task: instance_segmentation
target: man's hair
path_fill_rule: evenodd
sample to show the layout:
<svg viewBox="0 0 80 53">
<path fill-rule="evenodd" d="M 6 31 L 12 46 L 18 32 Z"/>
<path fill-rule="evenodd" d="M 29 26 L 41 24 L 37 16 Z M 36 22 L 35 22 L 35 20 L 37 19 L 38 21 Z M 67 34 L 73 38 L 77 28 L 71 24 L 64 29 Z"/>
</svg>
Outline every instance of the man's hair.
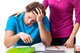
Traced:
<svg viewBox="0 0 80 53">
<path fill-rule="evenodd" d="M 30 3 L 27 7 L 26 5 L 26 12 L 28 12 L 35 11 L 38 15 L 38 11 L 37 13 L 36 8 L 39 9 L 40 8 L 41 9 L 43 14 L 46 15 L 45 9 L 44 9 L 43 5 L 38 2 L 34 2 Z"/>
</svg>

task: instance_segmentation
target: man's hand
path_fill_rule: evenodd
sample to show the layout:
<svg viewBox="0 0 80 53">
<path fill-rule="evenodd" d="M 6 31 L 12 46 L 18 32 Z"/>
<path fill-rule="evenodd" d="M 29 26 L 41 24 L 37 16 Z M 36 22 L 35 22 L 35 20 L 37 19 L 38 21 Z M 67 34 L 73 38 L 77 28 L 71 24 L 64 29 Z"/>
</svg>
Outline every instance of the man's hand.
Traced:
<svg viewBox="0 0 80 53">
<path fill-rule="evenodd" d="M 44 16 L 41 9 L 40 8 L 36 8 L 37 13 L 35 13 L 35 11 L 32 12 L 35 14 L 36 17 L 36 20 L 37 22 L 42 22 L 43 16 Z M 38 13 L 38 14 L 37 14 Z"/>
<path fill-rule="evenodd" d="M 19 37 L 25 42 L 23 43 L 32 43 L 32 39 L 29 34 L 26 34 L 22 32 L 18 33 Z"/>
</svg>

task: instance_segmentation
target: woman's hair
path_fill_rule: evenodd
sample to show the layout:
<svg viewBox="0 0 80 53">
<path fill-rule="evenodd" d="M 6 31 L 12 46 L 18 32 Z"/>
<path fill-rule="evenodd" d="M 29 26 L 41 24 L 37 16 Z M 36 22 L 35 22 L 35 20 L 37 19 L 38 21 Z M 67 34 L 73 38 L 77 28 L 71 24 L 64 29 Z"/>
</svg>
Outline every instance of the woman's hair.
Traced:
<svg viewBox="0 0 80 53">
<path fill-rule="evenodd" d="M 35 11 L 38 15 L 38 11 L 37 13 L 36 8 L 39 9 L 40 8 L 41 9 L 43 14 L 46 15 L 45 9 L 44 9 L 43 5 L 38 2 L 34 2 L 30 3 L 27 7 L 26 5 L 26 12 L 28 12 Z"/>
</svg>

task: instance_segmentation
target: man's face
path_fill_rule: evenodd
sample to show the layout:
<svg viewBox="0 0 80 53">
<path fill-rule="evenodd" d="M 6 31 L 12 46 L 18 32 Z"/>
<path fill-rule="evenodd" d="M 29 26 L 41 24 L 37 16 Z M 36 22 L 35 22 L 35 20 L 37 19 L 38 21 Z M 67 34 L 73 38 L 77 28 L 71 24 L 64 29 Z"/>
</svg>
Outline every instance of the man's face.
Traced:
<svg viewBox="0 0 80 53">
<path fill-rule="evenodd" d="M 25 12 L 24 20 L 25 24 L 30 25 L 32 25 L 35 21 L 36 23 L 36 16 L 31 12 L 27 12 L 26 14 Z"/>
</svg>

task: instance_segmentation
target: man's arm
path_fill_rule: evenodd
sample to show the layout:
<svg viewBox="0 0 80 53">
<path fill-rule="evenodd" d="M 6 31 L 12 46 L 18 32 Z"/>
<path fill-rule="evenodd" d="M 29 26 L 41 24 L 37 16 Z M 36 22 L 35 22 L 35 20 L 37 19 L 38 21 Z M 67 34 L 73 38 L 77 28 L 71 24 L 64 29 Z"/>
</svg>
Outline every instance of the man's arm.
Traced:
<svg viewBox="0 0 80 53">
<path fill-rule="evenodd" d="M 14 45 L 20 38 L 22 39 L 24 43 L 32 43 L 32 38 L 30 37 L 31 36 L 22 32 L 21 32 L 17 34 L 15 36 L 13 31 L 11 31 L 7 30 L 5 34 L 4 43 L 7 48 L 9 48 L 9 47 Z"/>
<path fill-rule="evenodd" d="M 50 46 L 50 45 L 52 41 L 51 33 L 46 30 L 45 28 L 42 20 L 44 15 L 42 14 L 42 10 L 41 9 L 37 9 L 36 7 L 36 9 L 38 13 L 37 15 L 34 11 L 34 13 L 36 16 L 36 21 L 37 21 L 40 33 L 40 36 L 42 41 L 45 45 L 46 46 Z"/>
<path fill-rule="evenodd" d="M 52 41 L 51 33 L 47 31 L 46 30 L 44 26 L 43 22 L 38 22 L 38 23 L 40 34 L 41 39 L 45 45 L 46 46 L 50 46 L 50 45 Z"/>
<path fill-rule="evenodd" d="M 14 33 L 15 32 L 8 30 L 5 32 L 4 44 L 8 49 L 9 47 L 14 45 L 20 38 L 19 35 L 16 34 L 15 36 Z M 13 35 L 14 35 L 14 36 L 13 37 Z"/>
</svg>

